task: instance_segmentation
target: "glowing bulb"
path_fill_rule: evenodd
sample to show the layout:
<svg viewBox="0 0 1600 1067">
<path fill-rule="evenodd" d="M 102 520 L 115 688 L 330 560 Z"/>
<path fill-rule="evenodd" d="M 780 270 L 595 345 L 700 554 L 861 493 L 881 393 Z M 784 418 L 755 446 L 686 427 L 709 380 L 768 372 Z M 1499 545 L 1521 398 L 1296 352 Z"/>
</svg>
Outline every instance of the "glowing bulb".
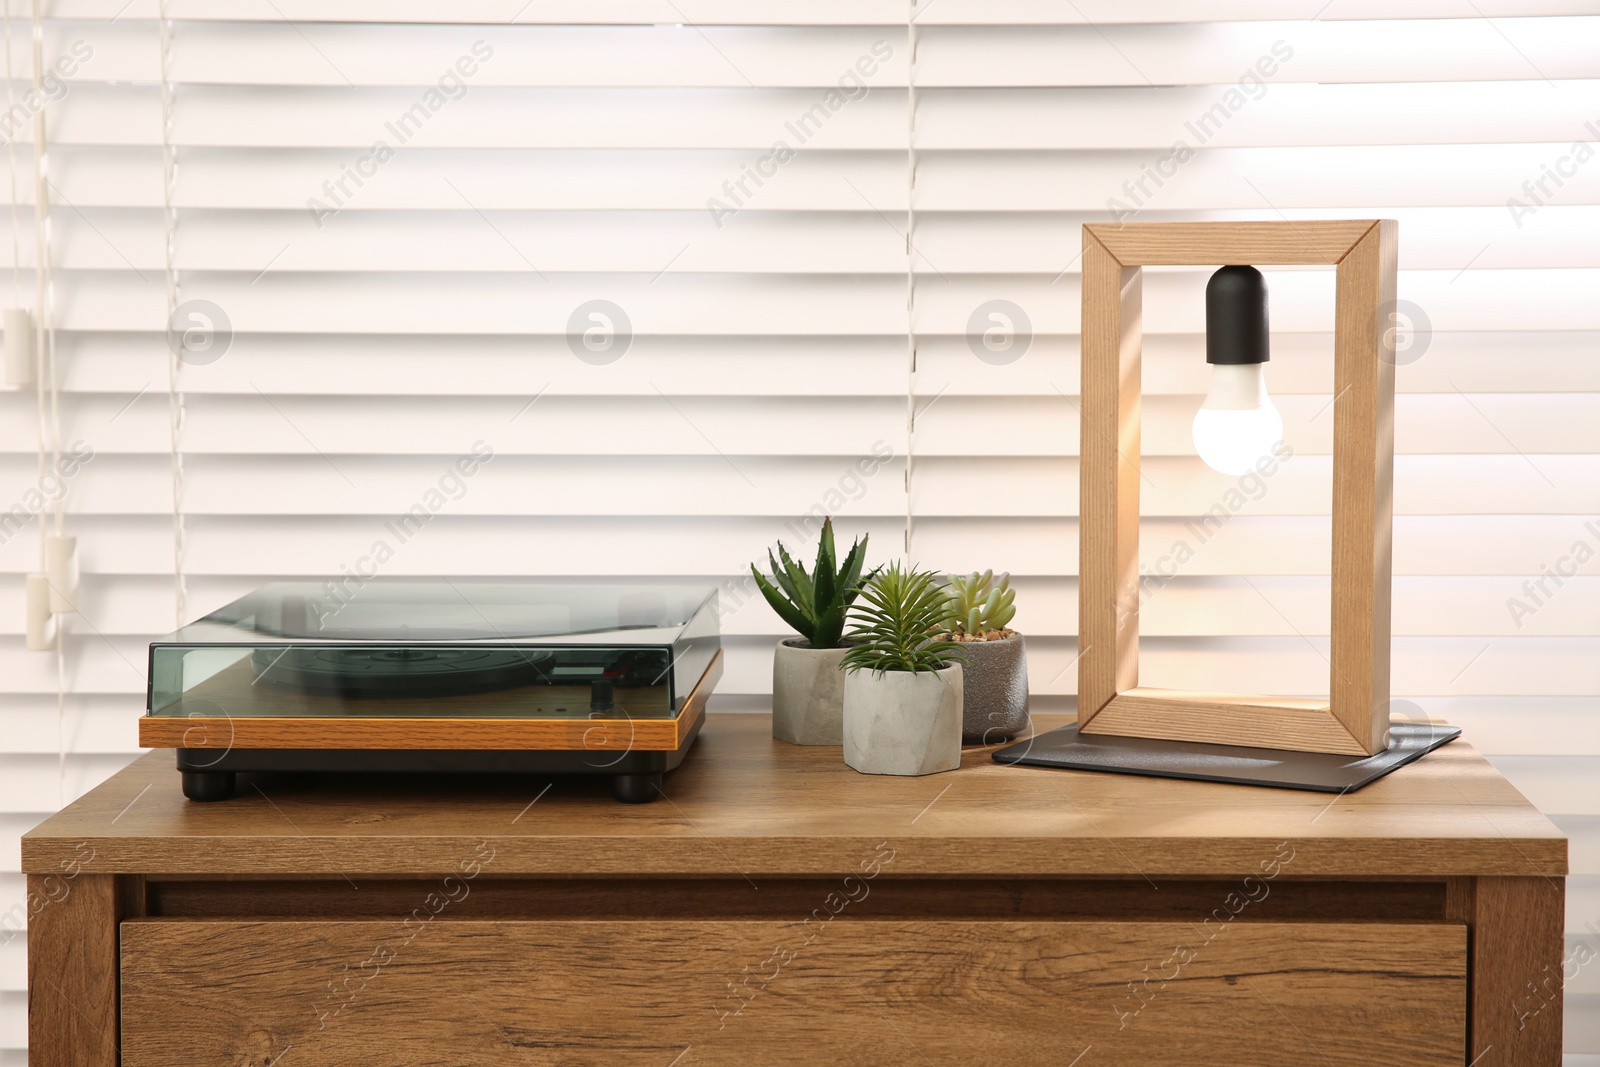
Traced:
<svg viewBox="0 0 1600 1067">
<path fill-rule="evenodd" d="M 1200 458 L 1212 469 L 1230 476 L 1242 475 L 1255 468 L 1262 458 L 1274 454 L 1283 437 L 1283 421 L 1266 390 L 1263 362 L 1240 364 L 1213 364 L 1210 391 L 1193 421 L 1193 441 Z"/>
<path fill-rule="evenodd" d="M 1264 276 L 1251 265 L 1225 265 L 1214 273 L 1206 286 L 1206 359 L 1213 366 L 1210 390 L 1192 425 L 1193 440 L 1200 458 L 1212 469 L 1231 476 L 1240 476 L 1255 468 L 1262 458 L 1274 453 L 1282 439 L 1283 420 L 1267 394 L 1263 366 L 1270 359 L 1267 291 Z"/>
</svg>

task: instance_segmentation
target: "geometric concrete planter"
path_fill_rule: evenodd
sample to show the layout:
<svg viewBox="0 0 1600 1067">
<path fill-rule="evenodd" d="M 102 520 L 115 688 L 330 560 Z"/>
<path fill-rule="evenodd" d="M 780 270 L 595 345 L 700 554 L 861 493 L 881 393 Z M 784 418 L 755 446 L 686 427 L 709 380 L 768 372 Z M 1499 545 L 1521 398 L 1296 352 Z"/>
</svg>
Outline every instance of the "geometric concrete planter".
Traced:
<svg viewBox="0 0 1600 1067">
<path fill-rule="evenodd" d="M 863 774 L 922 775 L 958 768 L 961 759 L 962 665 L 955 663 L 937 672 L 889 671 L 878 673 L 866 668 L 844 674 L 843 737 L 845 763 Z"/>
<path fill-rule="evenodd" d="M 1028 680 L 1024 641 L 1022 634 L 1014 633 L 1004 639 L 981 642 L 960 642 L 960 650 L 968 657 L 964 669 L 964 703 L 962 737 L 966 744 L 993 744 L 1014 738 L 1028 727 Z"/>
<path fill-rule="evenodd" d="M 772 731 L 775 738 L 797 745 L 835 746 L 842 744 L 842 711 L 844 674 L 839 667 L 849 648 L 813 649 L 802 637 L 781 641 L 775 651 L 773 669 Z"/>
</svg>

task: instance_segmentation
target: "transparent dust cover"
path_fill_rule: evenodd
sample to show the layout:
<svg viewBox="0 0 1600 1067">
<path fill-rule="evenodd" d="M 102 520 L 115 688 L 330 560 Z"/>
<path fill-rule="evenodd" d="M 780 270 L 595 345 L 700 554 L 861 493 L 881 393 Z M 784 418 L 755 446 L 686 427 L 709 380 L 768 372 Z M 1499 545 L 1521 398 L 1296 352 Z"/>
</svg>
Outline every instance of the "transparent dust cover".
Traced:
<svg viewBox="0 0 1600 1067">
<path fill-rule="evenodd" d="M 682 583 L 599 584 L 555 579 L 383 579 L 272 583 L 151 644 L 147 711 L 155 716 L 246 717 L 674 718 L 720 647 L 715 587 Z"/>
</svg>

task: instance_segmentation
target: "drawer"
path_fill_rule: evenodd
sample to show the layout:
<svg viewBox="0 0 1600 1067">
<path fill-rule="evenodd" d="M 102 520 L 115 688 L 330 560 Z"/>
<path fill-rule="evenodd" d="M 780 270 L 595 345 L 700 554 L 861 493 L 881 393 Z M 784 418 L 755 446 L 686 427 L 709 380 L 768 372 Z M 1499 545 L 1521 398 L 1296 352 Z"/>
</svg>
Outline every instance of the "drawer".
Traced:
<svg viewBox="0 0 1600 1067">
<path fill-rule="evenodd" d="M 390 921 L 203 921 L 140 919 L 121 924 L 122 1062 L 126 1067 L 312 1065 L 667 1065 L 1004 1064 L 1099 1065 L 1307 1063 L 1356 1067 L 1465 1063 L 1467 930 L 1457 923 L 1238 923 L 1220 927 L 1178 922 L 849 920 L 822 922 L 810 921 L 437 921 L 409 927 Z"/>
</svg>

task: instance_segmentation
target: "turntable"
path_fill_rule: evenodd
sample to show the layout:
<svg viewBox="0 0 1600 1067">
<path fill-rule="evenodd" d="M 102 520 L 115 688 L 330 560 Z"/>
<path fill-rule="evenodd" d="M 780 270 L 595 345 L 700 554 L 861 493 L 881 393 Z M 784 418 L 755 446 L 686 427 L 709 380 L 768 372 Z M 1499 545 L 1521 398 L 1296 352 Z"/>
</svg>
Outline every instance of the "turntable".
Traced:
<svg viewBox="0 0 1600 1067">
<path fill-rule="evenodd" d="M 678 767 L 697 735 L 722 666 L 715 588 L 674 583 L 616 585 L 534 580 L 346 579 L 322 583 L 286 582 L 269 585 L 151 644 L 147 713 L 140 722 L 141 746 L 174 748 L 185 795 L 196 801 L 225 800 L 234 793 L 237 772 L 481 772 L 608 775 L 617 800 L 643 803 L 658 795 L 664 773 Z"/>
</svg>

